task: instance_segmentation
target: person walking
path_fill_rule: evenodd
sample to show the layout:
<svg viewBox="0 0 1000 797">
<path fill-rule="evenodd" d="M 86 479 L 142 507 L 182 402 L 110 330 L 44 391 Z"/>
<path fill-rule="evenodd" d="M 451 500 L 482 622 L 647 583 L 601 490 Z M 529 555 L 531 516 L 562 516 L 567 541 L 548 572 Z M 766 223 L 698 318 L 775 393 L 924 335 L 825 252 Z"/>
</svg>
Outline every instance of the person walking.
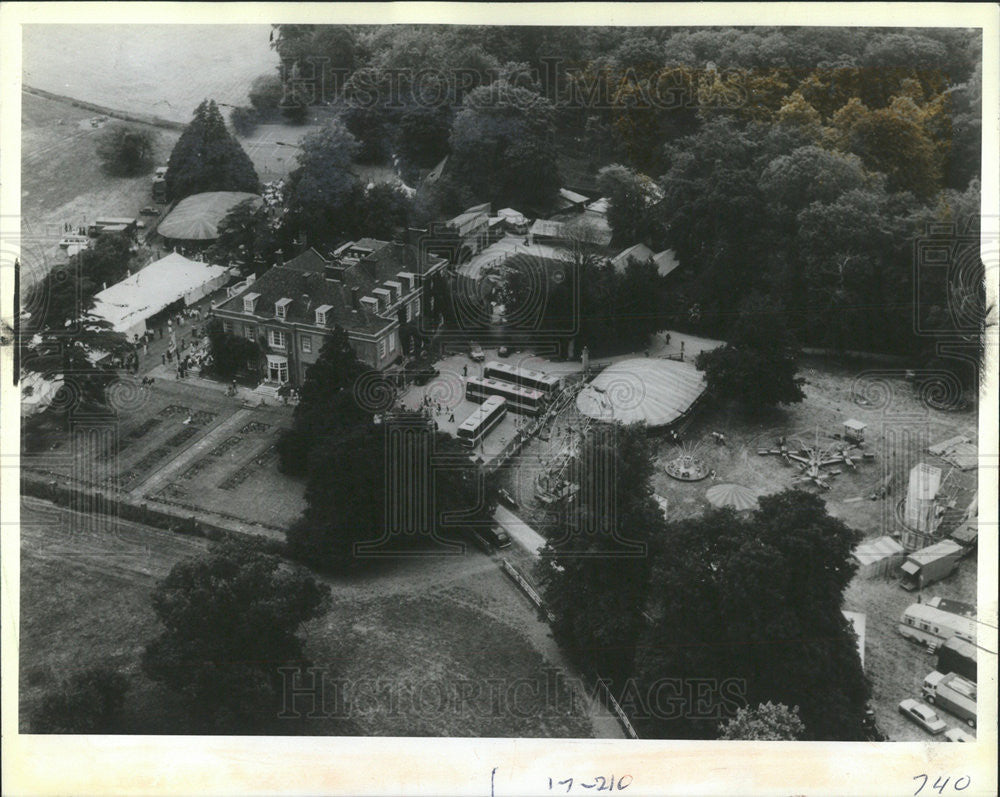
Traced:
<svg viewBox="0 0 1000 797">
<path fill-rule="evenodd" d="M 161 362 L 163 366 L 165 366 L 167 361 L 166 353 L 161 353 Z"/>
</svg>

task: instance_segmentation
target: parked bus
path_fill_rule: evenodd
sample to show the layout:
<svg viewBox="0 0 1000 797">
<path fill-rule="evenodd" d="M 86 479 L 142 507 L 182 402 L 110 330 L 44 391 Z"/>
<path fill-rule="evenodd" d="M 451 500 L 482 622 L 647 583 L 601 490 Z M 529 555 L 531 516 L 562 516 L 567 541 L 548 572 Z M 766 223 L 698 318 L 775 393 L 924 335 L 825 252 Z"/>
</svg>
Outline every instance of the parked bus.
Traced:
<svg viewBox="0 0 1000 797">
<path fill-rule="evenodd" d="M 899 632 L 910 640 L 924 644 L 933 651 L 950 638 L 955 637 L 974 643 L 976 636 L 976 620 L 949 613 L 922 603 L 913 603 L 905 610 L 898 625 Z"/>
<path fill-rule="evenodd" d="M 560 378 L 540 371 L 529 369 L 495 361 L 484 364 L 483 377 L 496 380 L 509 382 L 523 388 L 539 391 L 550 399 L 559 391 L 561 384 Z"/>
<path fill-rule="evenodd" d="M 977 679 L 977 650 L 974 644 L 957 637 L 952 637 L 944 642 L 937 650 L 937 670 L 943 673 L 955 673 L 975 683 Z"/>
<path fill-rule="evenodd" d="M 467 418 L 458 426 L 457 435 L 462 444 L 469 448 L 475 448 L 500 422 L 506 413 L 507 408 L 505 399 L 500 396 L 490 396 Z"/>
<path fill-rule="evenodd" d="M 545 406 L 545 397 L 541 392 L 534 390 L 519 387 L 510 383 L 493 379 L 470 376 L 466 380 L 466 399 L 480 403 L 490 396 L 499 396 L 505 398 L 508 411 L 531 415 L 537 415 Z"/>
</svg>

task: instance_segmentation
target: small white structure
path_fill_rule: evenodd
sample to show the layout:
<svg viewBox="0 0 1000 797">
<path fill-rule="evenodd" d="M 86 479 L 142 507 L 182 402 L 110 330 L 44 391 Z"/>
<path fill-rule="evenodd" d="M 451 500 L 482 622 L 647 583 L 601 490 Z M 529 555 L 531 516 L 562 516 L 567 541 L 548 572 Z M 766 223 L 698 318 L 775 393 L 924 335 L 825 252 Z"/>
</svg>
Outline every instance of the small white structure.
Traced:
<svg viewBox="0 0 1000 797">
<path fill-rule="evenodd" d="M 882 576 L 892 576 L 905 559 L 906 554 L 903 545 L 893 538 L 887 535 L 864 541 L 853 550 L 853 557 L 858 565 L 858 577 L 864 579 L 870 579 Z"/>
<path fill-rule="evenodd" d="M 119 282 L 96 294 L 93 314 L 109 322 L 115 331 L 130 336 L 146 332 L 146 320 L 181 299 L 188 306 L 224 285 L 230 276 L 230 268 L 190 260 L 176 253 L 171 253 Z"/>
<path fill-rule="evenodd" d="M 935 501 L 941 482 L 941 469 L 926 463 L 919 463 L 910 470 L 909 486 L 904 508 L 904 521 L 911 529 L 921 532 L 928 533 L 933 532 L 935 525 Z"/>
</svg>

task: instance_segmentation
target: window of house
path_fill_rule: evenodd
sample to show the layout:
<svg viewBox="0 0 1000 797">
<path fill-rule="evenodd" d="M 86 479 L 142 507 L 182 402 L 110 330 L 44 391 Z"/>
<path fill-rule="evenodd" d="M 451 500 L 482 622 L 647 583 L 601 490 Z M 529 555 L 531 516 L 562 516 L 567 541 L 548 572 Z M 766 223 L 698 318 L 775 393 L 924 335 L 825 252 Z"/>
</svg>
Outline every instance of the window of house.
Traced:
<svg viewBox="0 0 1000 797">
<path fill-rule="evenodd" d="M 312 346 L 311 337 L 307 335 L 301 335 L 301 348 L 302 352 L 307 353 L 312 353 Z"/>
<path fill-rule="evenodd" d="M 420 303 L 419 299 L 411 304 L 412 310 L 412 314 L 414 318 L 418 317 L 420 314 Z"/>
<path fill-rule="evenodd" d="M 282 298 L 275 303 L 275 313 L 276 317 L 283 320 L 286 319 L 287 312 L 287 308 L 291 302 L 291 300 L 287 298 Z"/>
<path fill-rule="evenodd" d="M 380 360 L 386 356 L 386 343 L 384 338 L 379 340 L 378 345 L 378 355 Z"/>
<path fill-rule="evenodd" d="M 390 333 L 388 340 L 388 349 L 389 353 L 394 352 L 396 347 L 396 333 Z"/>
<path fill-rule="evenodd" d="M 322 311 L 316 311 L 316 324 L 320 326 L 326 326 L 326 313 Z"/>
<path fill-rule="evenodd" d="M 254 328 L 249 325 L 245 325 L 243 330 L 245 338 L 252 341 L 255 339 L 255 335 Z"/>
<path fill-rule="evenodd" d="M 224 333 L 231 334 L 233 333 L 233 325 L 232 321 L 228 320 L 223 320 L 223 327 Z"/>
<path fill-rule="evenodd" d="M 280 349 L 284 349 L 286 345 L 285 338 L 285 334 L 279 330 L 268 330 L 268 342 L 271 347 Z"/>
</svg>

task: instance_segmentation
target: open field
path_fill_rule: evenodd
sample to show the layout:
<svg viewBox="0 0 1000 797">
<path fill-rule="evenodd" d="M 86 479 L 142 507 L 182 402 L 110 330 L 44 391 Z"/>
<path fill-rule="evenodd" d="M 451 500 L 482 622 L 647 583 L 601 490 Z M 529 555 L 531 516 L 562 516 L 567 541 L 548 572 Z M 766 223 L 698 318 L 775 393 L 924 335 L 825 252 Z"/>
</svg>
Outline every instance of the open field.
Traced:
<svg viewBox="0 0 1000 797">
<path fill-rule="evenodd" d="M 90 102 L 186 123 L 199 102 L 206 98 L 234 105 L 247 105 L 247 91 L 255 77 L 278 68 L 278 56 L 269 46 L 270 25 L 54 25 L 26 25 L 23 34 L 23 62 L 25 84 Z"/>
<path fill-rule="evenodd" d="M 334 592 L 331 612 L 305 627 L 308 656 L 331 679 L 344 679 L 344 710 L 310 725 L 313 733 L 343 733 L 345 717 L 359 733 L 369 735 L 593 736 L 594 732 L 580 693 L 567 678 L 560 652 L 528 602 L 505 578 L 490 558 L 470 548 L 464 555 L 376 562 L 369 573 L 342 579 L 325 579 Z M 125 522 L 98 520 L 26 498 L 22 512 L 21 565 L 21 722 L 47 688 L 80 669 L 108 661 L 129 675 L 135 701 L 127 711 L 130 731 L 163 730 L 159 723 L 177 722 L 164 691 L 144 678 L 138 661 L 145 643 L 159 630 L 148 600 L 152 589 L 176 562 L 206 550 L 204 541 Z"/>
<path fill-rule="evenodd" d="M 94 114 L 66 103 L 22 92 L 21 236 L 25 255 L 22 260 L 27 272 L 25 278 L 30 282 L 35 273 L 44 274 L 53 263 L 63 261 L 65 257 L 56 244 L 63 235 L 63 224 L 69 223 L 76 227 L 101 216 L 137 217 L 140 208 L 151 203 L 151 174 L 132 177 L 114 177 L 103 173 L 95 154 L 95 145 L 104 128 L 90 126 Z M 147 126 L 156 136 L 157 161 L 165 162 L 178 136 L 177 132 Z"/>
</svg>

